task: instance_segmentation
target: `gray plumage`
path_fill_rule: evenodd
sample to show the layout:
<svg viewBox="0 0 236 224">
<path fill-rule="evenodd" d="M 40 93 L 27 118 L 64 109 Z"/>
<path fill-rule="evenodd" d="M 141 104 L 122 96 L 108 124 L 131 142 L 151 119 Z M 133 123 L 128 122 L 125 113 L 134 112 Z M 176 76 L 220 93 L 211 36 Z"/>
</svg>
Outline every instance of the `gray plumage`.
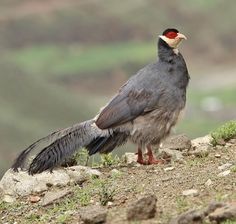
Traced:
<svg viewBox="0 0 236 224">
<path fill-rule="evenodd" d="M 181 54 L 176 54 L 170 46 L 165 41 L 160 38 L 158 44 L 158 53 L 159 59 L 157 62 L 147 65 L 131 78 L 121 87 L 119 91 L 95 118 L 62 130 L 55 132 L 48 136 L 36 142 L 21 153 L 12 166 L 14 170 L 24 167 L 29 154 L 42 143 L 47 142 L 29 165 L 28 169 L 30 174 L 40 173 L 45 170 L 52 169 L 74 153 L 78 149 L 82 147 L 87 148 L 90 155 L 98 152 L 105 153 L 111 152 L 114 148 L 125 143 L 129 139 L 141 148 L 151 145 L 159 145 L 161 141 L 169 134 L 171 129 L 177 122 L 180 112 L 184 109 L 186 100 L 186 89 L 189 80 L 189 76 L 185 62 Z"/>
</svg>

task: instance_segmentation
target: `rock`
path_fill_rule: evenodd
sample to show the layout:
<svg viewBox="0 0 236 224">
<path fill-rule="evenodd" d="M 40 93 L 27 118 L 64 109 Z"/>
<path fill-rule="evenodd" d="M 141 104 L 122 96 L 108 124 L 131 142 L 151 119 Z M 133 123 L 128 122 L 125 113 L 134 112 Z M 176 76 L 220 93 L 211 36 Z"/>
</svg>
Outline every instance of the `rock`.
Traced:
<svg viewBox="0 0 236 224">
<path fill-rule="evenodd" d="M 109 200 L 107 204 L 108 208 L 111 208 L 113 204 L 114 203 L 110 201 Z"/>
<path fill-rule="evenodd" d="M 45 194 L 43 199 L 41 205 L 44 206 L 50 205 L 57 201 L 57 200 L 62 198 L 66 196 L 71 193 L 73 193 L 70 190 L 64 189 L 63 190 L 59 190 L 51 192 L 46 192 L 46 194 Z"/>
<path fill-rule="evenodd" d="M 127 164 L 136 164 L 137 162 L 137 155 L 134 153 L 125 153 L 123 156 L 124 162 Z"/>
<path fill-rule="evenodd" d="M 81 209 L 79 212 L 81 218 L 84 223 L 85 224 L 96 224 L 105 223 L 106 221 L 107 214 L 107 210 L 100 206 L 96 205 L 91 205 L 93 206 L 89 206 L 82 208 Z"/>
<path fill-rule="evenodd" d="M 20 196 L 26 196 L 32 194 L 49 190 L 53 186 L 65 186 L 71 183 L 80 183 L 85 181 L 89 179 L 93 175 L 98 176 L 102 174 L 98 171 L 87 167 L 79 166 L 70 167 L 66 168 L 56 169 L 52 172 L 47 171 L 39 174 L 33 175 L 35 176 L 30 175 L 25 171 L 14 172 L 12 169 L 9 169 L 4 175 L 0 182 L 0 189 L 4 195 L 8 195 L 12 197 L 16 198 Z"/>
<path fill-rule="evenodd" d="M 41 198 L 38 196 L 31 195 L 29 198 L 29 200 L 31 203 L 35 203 L 39 202 Z"/>
<path fill-rule="evenodd" d="M 228 143 L 233 144 L 231 145 L 236 145 L 236 138 L 233 138 L 229 140 Z"/>
<path fill-rule="evenodd" d="M 205 184 L 205 186 L 210 187 L 208 186 L 212 185 L 212 180 L 210 179 L 208 179 Z"/>
<path fill-rule="evenodd" d="M 174 170 L 174 167 L 168 167 L 164 168 L 164 171 L 170 171 Z"/>
<path fill-rule="evenodd" d="M 225 170 L 227 171 L 224 171 L 218 174 L 219 177 L 223 177 L 228 175 L 232 172 L 229 170 Z"/>
<path fill-rule="evenodd" d="M 189 138 L 185 135 L 183 134 L 178 135 L 172 136 L 168 138 L 162 143 L 161 148 L 167 148 L 173 150 L 178 150 L 182 151 L 188 149 L 192 148 L 191 147 L 191 142 Z"/>
<path fill-rule="evenodd" d="M 160 154 L 165 153 L 168 155 L 166 156 L 172 157 L 170 158 L 174 161 L 182 161 L 184 158 L 182 152 L 177 150 L 171 149 L 173 150 L 165 148 L 160 148 L 159 151 Z"/>
<path fill-rule="evenodd" d="M 17 200 L 15 198 L 9 195 L 4 195 L 3 200 L 4 202 L 11 203 L 15 202 Z"/>
<path fill-rule="evenodd" d="M 209 220 L 212 221 L 216 221 L 214 222 L 219 223 L 229 219 L 229 220 L 234 219 L 236 219 L 236 202 L 226 203 L 223 207 L 218 208 L 214 211 L 208 215 Z"/>
<path fill-rule="evenodd" d="M 226 163 L 218 167 L 218 169 L 223 171 L 224 170 L 229 168 L 234 165 L 230 163 Z"/>
<path fill-rule="evenodd" d="M 225 206 L 225 204 L 220 202 L 211 202 L 207 208 L 206 208 L 204 212 L 205 216 L 207 216 L 211 213 L 215 211 L 217 208 L 221 208 L 221 207 Z"/>
<path fill-rule="evenodd" d="M 205 216 L 203 211 L 193 210 L 189 210 L 191 211 L 188 211 L 171 220 L 170 223 L 171 224 L 199 224 L 203 223 L 204 219 Z"/>
<path fill-rule="evenodd" d="M 191 143 L 193 148 L 198 148 L 200 146 L 205 145 L 209 145 L 207 146 L 211 145 L 212 137 L 209 135 L 205 135 L 207 136 L 200 137 L 192 140 Z"/>
<path fill-rule="evenodd" d="M 155 195 L 151 194 L 152 195 L 148 195 L 144 196 L 133 203 L 129 205 L 128 209 L 127 210 L 127 219 L 130 220 L 144 220 L 149 219 L 154 217 L 156 212 L 156 205 L 157 199 Z"/>
<path fill-rule="evenodd" d="M 207 157 L 209 154 L 209 152 L 211 148 L 209 145 L 200 145 L 197 147 L 193 147 L 191 151 L 190 150 L 188 154 L 190 155 L 194 155 L 196 157 Z"/>
<path fill-rule="evenodd" d="M 193 196 L 194 197 L 199 195 L 199 194 L 198 190 L 194 189 L 189 189 L 182 192 L 183 197 L 184 196 Z"/>
</svg>

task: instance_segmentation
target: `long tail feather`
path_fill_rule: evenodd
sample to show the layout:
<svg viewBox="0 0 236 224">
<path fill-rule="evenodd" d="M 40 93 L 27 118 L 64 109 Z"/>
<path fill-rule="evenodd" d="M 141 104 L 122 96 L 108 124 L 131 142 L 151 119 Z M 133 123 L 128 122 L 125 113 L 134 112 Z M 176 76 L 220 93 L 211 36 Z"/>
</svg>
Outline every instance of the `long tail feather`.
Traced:
<svg viewBox="0 0 236 224">
<path fill-rule="evenodd" d="M 45 170 L 52 169 L 74 153 L 76 149 L 86 146 L 95 139 L 99 137 L 105 137 L 110 135 L 110 132 L 107 130 L 101 130 L 94 124 L 94 120 L 90 120 L 79 124 L 77 124 L 69 128 L 61 130 L 43 138 L 39 140 L 30 146 L 19 155 L 12 167 L 15 171 L 16 169 L 24 167 L 24 164 L 30 153 L 33 150 L 41 144 L 48 140 L 53 139 L 50 143 L 43 147 L 33 160 L 28 169 L 30 174 L 34 174 L 43 172 Z"/>
</svg>

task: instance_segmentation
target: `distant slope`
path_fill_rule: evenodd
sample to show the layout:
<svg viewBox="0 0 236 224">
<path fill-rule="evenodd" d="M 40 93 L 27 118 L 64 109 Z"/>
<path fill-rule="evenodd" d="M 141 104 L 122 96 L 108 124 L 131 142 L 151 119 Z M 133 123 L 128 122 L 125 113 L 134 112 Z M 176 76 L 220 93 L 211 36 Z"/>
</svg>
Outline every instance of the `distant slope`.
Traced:
<svg viewBox="0 0 236 224">
<path fill-rule="evenodd" d="M 44 82 L 42 79 L 25 75 L 21 73 L 16 69 L 12 68 L 6 68 L 6 66 L 2 64 L 0 74 L 0 103 L 1 107 L 0 114 L 0 150 L 1 154 L 0 159 L 0 169 L 4 164 L 9 166 L 11 162 L 16 155 L 16 153 L 34 141 L 43 136 L 56 129 L 65 127 L 84 120 L 93 117 L 100 106 L 99 96 L 97 96 L 81 95 L 74 94 L 62 87 Z"/>
</svg>

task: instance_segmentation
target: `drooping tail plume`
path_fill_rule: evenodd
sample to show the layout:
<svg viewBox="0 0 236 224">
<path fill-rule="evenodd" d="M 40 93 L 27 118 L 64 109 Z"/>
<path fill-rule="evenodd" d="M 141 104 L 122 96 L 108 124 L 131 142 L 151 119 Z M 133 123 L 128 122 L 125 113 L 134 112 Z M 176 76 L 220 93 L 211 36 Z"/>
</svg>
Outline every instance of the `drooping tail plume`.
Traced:
<svg viewBox="0 0 236 224">
<path fill-rule="evenodd" d="M 36 148 L 40 147 L 40 151 L 34 158 L 27 168 L 29 173 L 33 175 L 34 174 L 43 172 L 45 170 L 52 170 L 56 166 L 62 163 L 67 158 L 71 156 L 76 150 L 80 148 L 89 146 L 91 142 L 96 139 L 108 137 L 112 135 L 112 132 L 108 130 L 101 130 L 95 125 L 94 120 L 90 120 L 80 123 L 68 128 L 56 131 L 45 137 L 37 141 L 31 145 L 20 154 L 14 163 L 12 167 L 15 172 L 20 168 L 25 168 L 27 159 L 29 159 L 30 155 Z M 42 149 L 40 145 L 44 145 Z"/>
</svg>

